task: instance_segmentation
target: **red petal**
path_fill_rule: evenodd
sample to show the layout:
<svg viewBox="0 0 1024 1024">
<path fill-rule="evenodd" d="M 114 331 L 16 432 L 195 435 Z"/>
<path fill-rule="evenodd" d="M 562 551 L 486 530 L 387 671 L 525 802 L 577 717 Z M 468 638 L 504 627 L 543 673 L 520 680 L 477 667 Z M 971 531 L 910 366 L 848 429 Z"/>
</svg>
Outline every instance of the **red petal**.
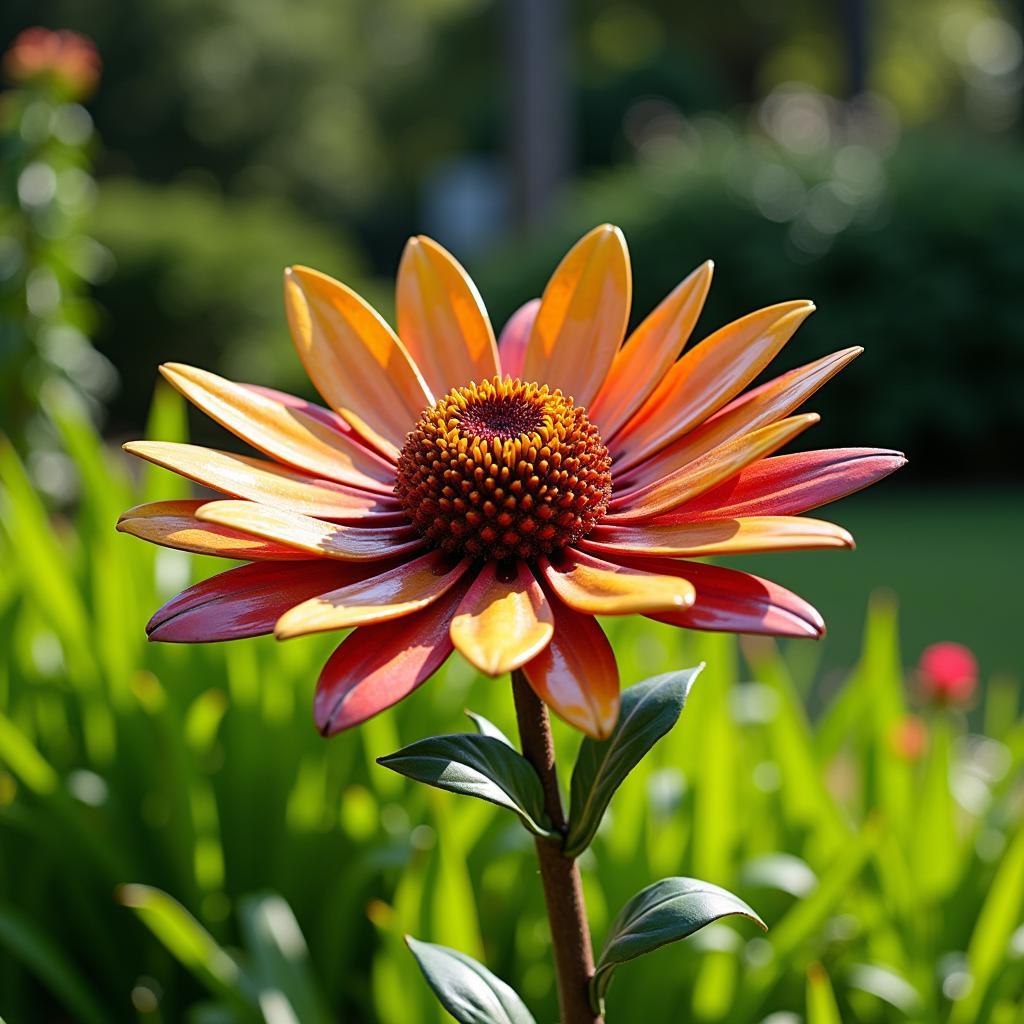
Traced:
<svg viewBox="0 0 1024 1024">
<path fill-rule="evenodd" d="M 170 600 L 153 615 L 146 628 L 151 640 L 184 643 L 221 641 L 245 638 L 272 633 L 277 618 L 294 605 L 325 591 L 356 581 L 381 570 L 380 564 L 352 564 L 329 560 L 303 562 L 270 562 L 252 563 L 231 569 L 194 585 Z"/>
<path fill-rule="evenodd" d="M 816 508 L 860 490 L 880 480 L 906 464 L 905 457 L 897 451 L 861 448 L 814 451 L 777 456 L 748 466 L 733 478 L 669 514 L 653 520 L 658 523 L 693 521 L 768 515 L 796 515 Z"/>
<path fill-rule="evenodd" d="M 317 728 L 327 737 L 360 723 L 400 701 L 428 679 L 444 662 L 454 649 L 448 632 L 450 621 L 467 588 L 464 583 L 453 588 L 440 599 L 422 610 L 395 621 L 360 627 L 347 637 L 328 660 L 319 678 L 314 703 L 314 716 Z"/>
</svg>

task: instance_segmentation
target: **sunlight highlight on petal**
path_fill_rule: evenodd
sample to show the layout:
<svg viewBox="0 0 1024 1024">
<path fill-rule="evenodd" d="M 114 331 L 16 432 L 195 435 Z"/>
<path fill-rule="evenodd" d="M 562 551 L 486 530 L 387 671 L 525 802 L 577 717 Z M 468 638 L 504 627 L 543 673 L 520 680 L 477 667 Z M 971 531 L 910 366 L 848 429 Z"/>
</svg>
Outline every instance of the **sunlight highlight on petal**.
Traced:
<svg viewBox="0 0 1024 1024">
<path fill-rule="evenodd" d="M 159 545 L 195 553 L 235 559 L 253 560 L 258 559 L 310 559 L 316 555 L 272 540 L 262 539 L 229 526 L 201 521 L 196 513 L 208 502 L 201 500 L 173 500 L 139 505 L 122 514 L 116 526 L 117 530 Z"/>
<path fill-rule="evenodd" d="M 277 638 L 282 640 L 313 633 L 352 627 L 396 619 L 421 609 L 439 598 L 458 582 L 469 568 L 470 563 L 465 560 L 457 562 L 437 550 L 363 580 L 347 583 L 338 589 L 319 594 L 285 612 L 277 623 L 274 631 Z"/>
<path fill-rule="evenodd" d="M 406 434 L 422 411 L 433 403 L 433 398 L 400 341 L 379 314 L 351 289 L 326 275 L 298 265 L 285 272 L 285 296 L 288 319 L 295 345 L 309 376 L 329 405 L 349 422 L 369 443 L 390 458 L 396 457 Z"/>
<path fill-rule="evenodd" d="M 562 601 L 579 612 L 590 615 L 623 615 L 685 608 L 692 604 L 696 595 L 693 586 L 677 576 L 667 576 L 602 560 L 568 548 L 552 562 L 545 558 L 540 559 L 539 567 L 547 584 Z"/>
<path fill-rule="evenodd" d="M 592 230 L 573 247 L 555 271 L 545 290 L 528 344 L 523 367 L 523 378 L 548 384 L 552 388 L 559 388 L 579 405 L 587 406 L 600 389 L 622 341 L 628 321 L 632 287 L 628 252 L 621 230 L 607 224 Z"/>
<path fill-rule="evenodd" d="M 394 466 L 382 457 L 368 449 L 349 426 L 340 421 L 348 433 L 333 427 L 327 411 L 268 389 L 234 383 L 211 373 L 181 364 L 164 364 L 160 369 L 165 378 L 195 406 L 254 448 L 275 459 L 319 476 L 377 492 L 390 493 L 394 482 Z"/>
<path fill-rule="evenodd" d="M 205 523 L 213 523 L 249 534 L 291 549 L 318 557 L 335 558 L 346 561 L 375 561 L 420 550 L 426 544 L 411 526 L 372 528 L 337 524 L 247 501 L 224 500 L 204 503 L 196 510 L 196 517 Z"/>
<path fill-rule="evenodd" d="M 379 525 L 394 525 L 405 518 L 397 501 L 382 495 L 315 478 L 268 461 L 192 445 L 162 442 L 138 441 L 124 444 L 124 450 L 212 489 L 234 496 L 321 518 L 339 521 L 371 520 Z"/>
</svg>

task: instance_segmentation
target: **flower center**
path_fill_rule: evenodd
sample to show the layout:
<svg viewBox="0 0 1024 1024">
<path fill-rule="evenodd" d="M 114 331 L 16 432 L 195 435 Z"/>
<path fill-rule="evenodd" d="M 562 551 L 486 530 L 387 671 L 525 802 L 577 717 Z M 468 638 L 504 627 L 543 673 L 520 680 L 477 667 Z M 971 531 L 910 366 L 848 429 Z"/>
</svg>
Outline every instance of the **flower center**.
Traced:
<svg viewBox="0 0 1024 1024">
<path fill-rule="evenodd" d="M 533 558 L 556 551 L 583 538 L 604 515 L 611 493 L 610 457 L 597 429 L 589 420 L 584 409 L 557 390 L 533 383 L 497 378 L 454 389 L 423 414 L 408 436 L 399 458 L 395 492 L 417 529 L 442 550 L 479 559 Z"/>
</svg>

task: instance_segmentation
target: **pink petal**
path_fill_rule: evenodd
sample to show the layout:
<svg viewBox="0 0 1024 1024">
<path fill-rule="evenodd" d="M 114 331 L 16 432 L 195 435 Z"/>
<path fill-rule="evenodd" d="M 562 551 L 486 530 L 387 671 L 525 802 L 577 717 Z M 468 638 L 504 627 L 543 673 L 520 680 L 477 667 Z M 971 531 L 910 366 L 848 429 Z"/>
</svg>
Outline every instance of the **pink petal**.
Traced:
<svg viewBox="0 0 1024 1024">
<path fill-rule="evenodd" d="M 499 358 L 502 375 L 514 378 L 521 377 L 527 345 L 541 304 L 540 298 L 536 298 L 525 303 L 512 315 L 503 328 L 498 339 Z"/>
<path fill-rule="evenodd" d="M 823 450 L 789 454 L 766 459 L 747 467 L 730 480 L 655 521 L 659 523 L 694 521 L 769 515 L 796 515 L 816 508 L 860 490 L 880 480 L 906 464 L 904 455 L 897 451 L 863 448 Z"/>
</svg>

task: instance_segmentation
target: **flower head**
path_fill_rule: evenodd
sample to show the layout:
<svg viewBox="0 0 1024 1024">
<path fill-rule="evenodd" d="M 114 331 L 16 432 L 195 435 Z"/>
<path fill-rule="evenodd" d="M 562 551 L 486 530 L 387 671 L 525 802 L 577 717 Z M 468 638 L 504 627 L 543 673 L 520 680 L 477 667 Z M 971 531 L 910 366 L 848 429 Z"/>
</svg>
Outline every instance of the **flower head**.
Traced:
<svg viewBox="0 0 1024 1024">
<path fill-rule="evenodd" d="M 918 674 L 926 697 L 938 704 L 955 705 L 967 703 L 975 692 L 978 680 L 978 666 L 974 654 L 966 646 L 953 642 L 939 642 L 928 647 L 923 651 L 918 664 Z"/>
<path fill-rule="evenodd" d="M 712 264 L 698 268 L 626 337 L 632 287 L 627 250 L 620 231 L 606 224 L 590 232 L 564 257 L 540 299 L 527 303 L 495 338 L 481 299 L 455 258 L 428 238 L 411 239 L 398 270 L 398 334 L 353 291 L 321 273 L 295 266 L 284 275 L 288 318 L 298 353 L 328 408 L 175 363 L 162 368 L 167 379 L 196 405 L 268 458 L 257 458 L 185 445 L 135 441 L 126 449 L 227 495 L 224 500 L 160 502 L 125 512 L 118 528 L 160 544 L 249 562 L 186 590 L 158 611 L 148 626 L 151 639 L 184 642 L 231 639 L 273 632 L 280 638 L 352 628 L 321 673 L 315 703 L 317 726 L 327 735 L 353 725 L 398 701 L 424 682 L 456 650 L 488 676 L 519 669 L 555 712 L 590 735 L 606 737 L 618 718 L 619 683 L 614 654 L 594 616 L 640 614 L 681 627 L 801 637 L 821 636 L 823 620 L 805 600 L 764 579 L 691 559 L 741 552 L 853 546 L 842 527 L 798 515 L 866 486 L 904 464 L 898 451 L 849 449 L 773 455 L 818 418 L 793 411 L 861 350 L 848 348 L 745 391 L 814 308 L 804 300 L 767 307 L 720 329 L 682 355 L 711 283 Z"/>
</svg>

